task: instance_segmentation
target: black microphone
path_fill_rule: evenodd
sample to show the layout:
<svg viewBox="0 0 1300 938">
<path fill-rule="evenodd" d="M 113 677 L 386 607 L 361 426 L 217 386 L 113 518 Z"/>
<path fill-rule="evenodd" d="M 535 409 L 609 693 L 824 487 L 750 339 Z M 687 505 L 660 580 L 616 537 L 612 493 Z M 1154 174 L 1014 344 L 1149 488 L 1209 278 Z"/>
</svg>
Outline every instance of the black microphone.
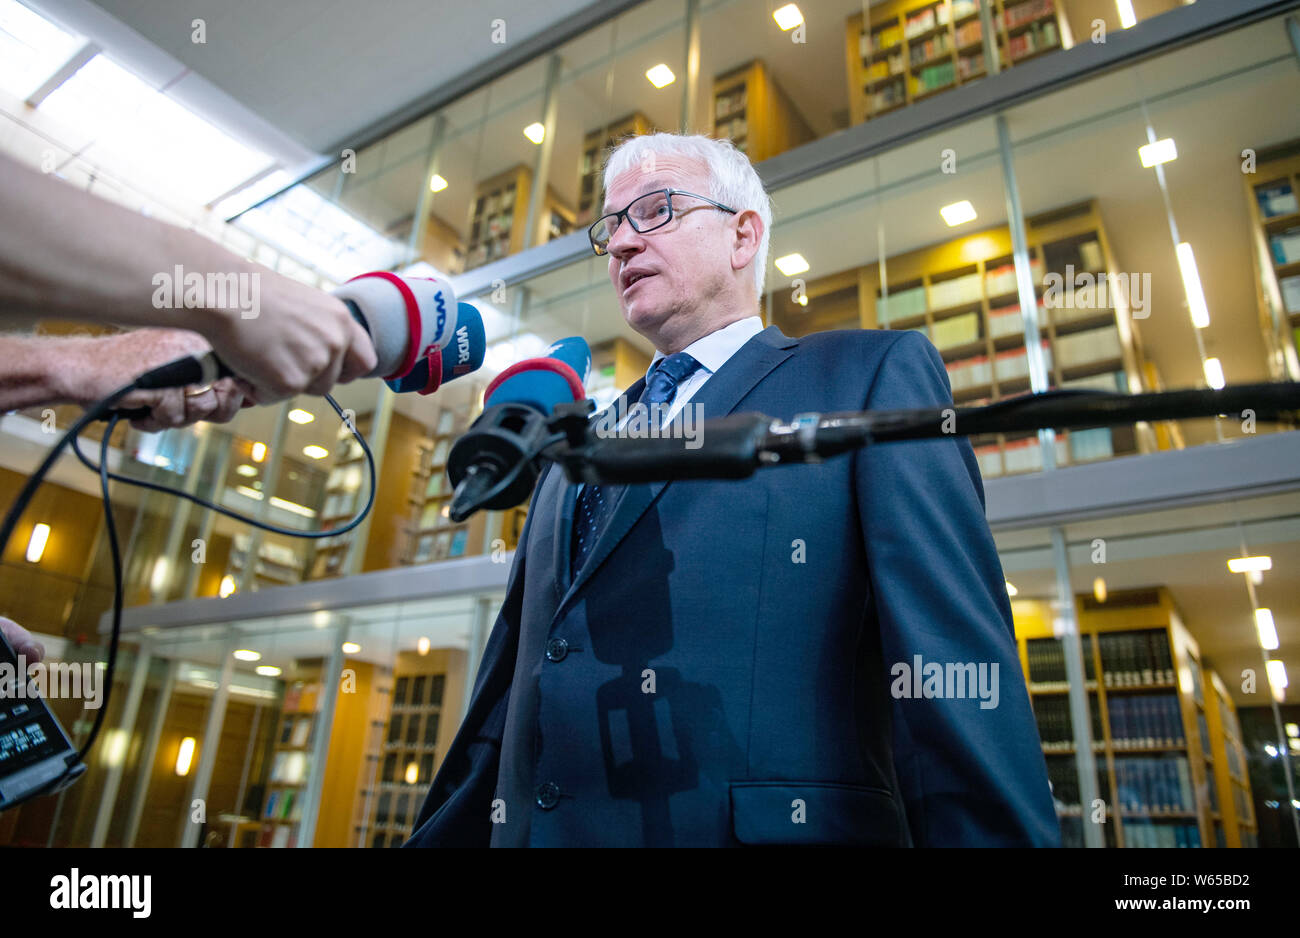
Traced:
<svg viewBox="0 0 1300 938">
<path fill-rule="evenodd" d="M 587 342 L 580 337 L 568 337 L 553 344 L 545 356 L 522 361 L 504 370 L 485 390 L 484 412 L 453 446 L 448 455 L 447 472 L 455 490 L 448 509 L 451 520 L 459 523 L 480 508 L 497 509 L 511 507 L 526 499 L 540 473 L 540 450 L 546 438 L 548 419 L 555 405 L 583 400 L 592 357 Z"/>
</svg>

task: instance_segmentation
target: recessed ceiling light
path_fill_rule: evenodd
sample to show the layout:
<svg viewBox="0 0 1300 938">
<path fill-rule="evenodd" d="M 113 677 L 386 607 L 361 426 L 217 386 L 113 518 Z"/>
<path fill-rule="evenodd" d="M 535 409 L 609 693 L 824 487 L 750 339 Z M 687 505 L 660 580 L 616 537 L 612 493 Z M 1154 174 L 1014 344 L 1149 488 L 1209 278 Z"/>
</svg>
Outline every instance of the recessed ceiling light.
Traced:
<svg viewBox="0 0 1300 938">
<path fill-rule="evenodd" d="M 287 413 L 288 419 L 298 424 L 306 424 L 312 422 L 315 418 L 313 414 L 302 409 L 296 408 Z"/>
<path fill-rule="evenodd" d="M 303 448 L 304 455 L 314 459 L 322 459 L 329 455 L 329 451 L 323 447 L 313 444 Z"/>
<path fill-rule="evenodd" d="M 261 654 L 255 651 L 247 649 L 234 650 L 233 655 L 239 660 L 250 662 L 260 660 Z"/>
<path fill-rule="evenodd" d="M 655 88 L 662 88 L 675 81 L 675 75 L 667 65 L 661 63 L 646 71 L 646 76 Z"/>
<path fill-rule="evenodd" d="M 219 596 L 224 599 L 236 592 L 236 585 L 232 576 L 228 574 L 221 578 L 219 589 Z"/>
<path fill-rule="evenodd" d="M 422 656 L 427 655 L 430 648 L 430 638 L 423 636 L 417 640 L 417 652 Z"/>
<path fill-rule="evenodd" d="M 282 672 L 281 668 L 271 665 L 260 665 L 255 668 L 255 672 L 262 676 L 272 677 L 279 676 Z"/>
<path fill-rule="evenodd" d="M 361 651 L 361 646 L 354 642 L 346 642 L 342 644 L 341 649 L 345 654 L 355 654 Z"/>
<path fill-rule="evenodd" d="M 38 523 L 33 527 L 25 555 L 27 561 L 33 563 L 39 563 L 48 540 L 48 536 L 51 530 L 49 525 L 45 523 Z"/>
<path fill-rule="evenodd" d="M 1232 558 L 1227 561 L 1227 566 L 1231 572 L 1238 573 L 1253 571 L 1266 571 L 1272 569 L 1272 563 L 1271 556 L 1262 555 L 1260 556 Z"/>
<path fill-rule="evenodd" d="M 1142 166 L 1148 168 L 1175 160 L 1177 156 L 1176 144 L 1172 138 L 1164 138 L 1141 146 L 1138 151 Z"/>
<path fill-rule="evenodd" d="M 263 442 L 253 442 L 251 449 L 251 457 L 254 462 L 261 462 L 265 459 L 267 447 Z"/>
<path fill-rule="evenodd" d="M 803 15 L 796 4 L 791 3 L 783 6 L 773 12 L 773 17 L 780 28 L 784 31 L 788 31 L 804 22 Z"/>
<path fill-rule="evenodd" d="M 248 477 L 256 476 L 259 470 L 256 468 L 248 464 L 241 464 L 236 469 L 237 474 L 241 476 Z"/>
<path fill-rule="evenodd" d="M 539 122 L 534 122 L 525 127 L 523 130 L 524 135 L 534 144 L 541 144 L 545 136 L 545 126 Z"/>
<path fill-rule="evenodd" d="M 435 193 L 442 191 L 447 188 L 449 184 L 447 180 L 439 174 L 435 173 L 430 177 L 430 190 Z"/>
<path fill-rule="evenodd" d="M 1105 603 L 1108 594 L 1105 579 L 1100 577 L 1094 579 L 1093 587 L 1094 597 L 1098 603 Z"/>
<path fill-rule="evenodd" d="M 805 258 L 799 253 L 793 253 L 774 260 L 775 265 L 780 272 L 785 276 L 793 276 L 805 272 L 810 269 L 809 265 Z"/>
<path fill-rule="evenodd" d="M 973 220 L 978 216 L 969 200 L 962 201 L 945 206 L 940 209 L 941 214 L 948 226 L 953 227 Z"/>
</svg>

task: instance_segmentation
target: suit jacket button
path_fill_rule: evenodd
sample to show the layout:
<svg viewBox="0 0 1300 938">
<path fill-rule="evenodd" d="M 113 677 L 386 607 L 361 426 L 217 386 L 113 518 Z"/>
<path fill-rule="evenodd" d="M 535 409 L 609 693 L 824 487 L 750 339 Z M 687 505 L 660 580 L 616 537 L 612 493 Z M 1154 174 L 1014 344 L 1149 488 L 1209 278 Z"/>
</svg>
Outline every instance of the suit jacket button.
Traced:
<svg viewBox="0 0 1300 938">
<path fill-rule="evenodd" d="M 545 810 L 549 810 L 555 807 L 559 800 L 560 792 L 559 787 L 553 782 L 545 782 L 537 787 L 536 792 L 536 802 L 538 806 Z"/>
<path fill-rule="evenodd" d="M 546 649 L 546 655 L 547 659 L 553 662 L 558 662 L 563 660 L 567 656 L 568 650 L 568 644 L 566 640 L 562 638 L 552 638 L 547 642 Z"/>
</svg>

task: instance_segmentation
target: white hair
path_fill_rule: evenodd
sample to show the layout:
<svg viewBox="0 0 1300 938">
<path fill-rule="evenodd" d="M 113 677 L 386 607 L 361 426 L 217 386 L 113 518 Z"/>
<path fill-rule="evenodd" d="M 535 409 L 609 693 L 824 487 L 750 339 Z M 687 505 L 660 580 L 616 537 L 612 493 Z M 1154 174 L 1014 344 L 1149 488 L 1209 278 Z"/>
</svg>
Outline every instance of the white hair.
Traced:
<svg viewBox="0 0 1300 938">
<path fill-rule="evenodd" d="M 608 190 L 613 179 L 627 170 L 652 160 L 654 155 L 672 155 L 697 161 L 707 168 L 710 184 L 709 192 L 703 193 L 737 211 L 752 210 L 758 213 L 764 227 L 758 250 L 752 261 L 757 298 L 763 296 L 772 221 L 771 202 L 756 171 L 746 155 L 727 140 L 698 135 L 655 134 L 630 137 L 610 154 L 604 169 L 604 190 Z"/>
</svg>

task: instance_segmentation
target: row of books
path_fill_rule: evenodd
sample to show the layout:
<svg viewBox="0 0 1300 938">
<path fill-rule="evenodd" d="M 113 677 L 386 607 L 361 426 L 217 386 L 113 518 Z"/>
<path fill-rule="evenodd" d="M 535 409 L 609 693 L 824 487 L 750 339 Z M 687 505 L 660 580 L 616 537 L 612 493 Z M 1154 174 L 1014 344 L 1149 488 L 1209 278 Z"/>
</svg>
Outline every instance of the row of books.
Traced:
<svg viewBox="0 0 1300 938">
<path fill-rule="evenodd" d="M 413 556 L 413 562 L 418 563 L 429 562 L 464 556 L 468 545 L 468 529 L 463 527 L 452 531 L 442 531 L 424 534 L 418 538 Z"/>
<path fill-rule="evenodd" d="M 300 817 L 300 801 L 295 790 L 288 789 L 284 790 L 274 790 L 269 794 L 263 816 L 265 818 L 292 821 L 298 821 Z"/>
<path fill-rule="evenodd" d="M 1168 635 L 1163 629 L 1141 631 L 1104 633 L 1098 635 L 1104 684 L 1108 686 L 1138 686 L 1173 682 L 1174 674 Z"/>
<path fill-rule="evenodd" d="M 273 783 L 288 784 L 302 784 L 306 778 L 309 759 L 306 753 L 301 751 L 282 751 L 275 753 L 270 779 Z"/>
<path fill-rule="evenodd" d="M 898 25 L 892 24 L 884 28 L 870 33 L 864 31 L 860 37 L 860 55 L 865 59 L 875 53 L 892 48 L 900 44 L 902 40 L 902 30 Z"/>
<path fill-rule="evenodd" d="M 1122 359 L 1122 347 L 1117 328 L 1107 326 L 1057 337 L 1055 344 L 1061 365 L 1064 368 L 1096 362 Z"/>
<path fill-rule="evenodd" d="M 962 80 L 968 79 L 975 75 L 983 73 L 985 69 L 983 52 L 978 52 L 971 55 L 961 55 L 958 59 L 958 74 Z"/>
<path fill-rule="evenodd" d="M 1077 764 L 1073 757 L 1059 757 L 1047 760 L 1047 767 L 1050 790 L 1059 810 L 1078 809 L 1081 805 Z M 1108 778 L 1104 764 L 1099 764 L 1097 768 L 1098 792 L 1103 801 L 1110 803 Z"/>
<path fill-rule="evenodd" d="M 914 96 L 952 85 L 955 81 L 955 64 L 949 61 L 923 68 L 913 80 L 911 91 Z"/>
<path fill-rule="evenodd" d="M 747 85 L 742 83 L 731 90 L 717 95 L 715 99 L 715 119 L 722 118 L 746 107 L 747 103 Z"/>
<path fill-rule="evenodd" d="M 1121 370 L 1119 371 L 1090 375 L 1063 381 L 1061 387 L 1097 390 L 1109 392 L 1128 393 L 1126 373 Z"/>
<path fill-rule="evenodd" d="M 941 309 L 980 301 L 982 297 L 981 290 L 980 277 L 977 272 L 958 277 L 930 282 L 929 303 L 933 309 Z"/>
<path fill-rule="evenodd" d="M 1002 458 L 997 475 L 1003 470 L 1008 474 L 1041 471 L 1043 467 L 1041 446 L 1037 438 L 1025 438 L 1004 443 Z M 1059 435 L 1055 441 L 1056 461 L 1057 466 L 1066 465 L 1069 461 L 1068 442 L 1065 436 Z"/>
<path fill-rule="evenodd" d="M 950 8 L 947 3 L 941 2 L 906 15 L 904 23 L 904 35 L 909 39 L 937 26 L 946 25 L 950 18 Z"/>
<path fill-rule="evenodd" d="M 1032 705 L 1039 731 L 1039 735 L 1045 751 L 1069 751 L 1075 744 L 1069 707 L 1070 702 L 1067 695 L 1033 696 Z M 1090 694 L 1089 702 L 1091 730 L 1095 748 L 1103 738 L 1099 698 Z"/>
<path fill-rule="evenodd" d="M 358 491 L 344 491 L 327 495 L 321 511 L 322 518 L 334 518 L 351 516 L 355 510 L 358 498 Z"/>
<path fill-rule="evenodd" d="M 1261 215 L 1265 218 L 1270 218 L 1300 212 L 1300 205 L 1290 182 L 1285 181 L 1256 187 L 1255 194 Z"/>
<path fill-rule="evenodd" d="M 1053 0 L 1029 0 L 1029 2 L 1019 3 L 1013 6 L 1007 6 L 1002 17 L 995 21 L 1005 28 L 1009 29 L 1037 19 L 1053 15 L 1055 11 Z"/>
<path fill-rule="evenodd" d="M 328 475 L 325 487 L 327 491 L 336 491 L 340 490 L 351 491 L 359 490 L 361 486 L 364 470 L 362 465 L 354 463 L 349 465 L 341 465 L 333 467 Z"/>
<path fill-rule="evenodd" d="M 1030 682 L 1034 685 L 1034 690 L 1064 689 L 1068 684 L 1063 643 L 1059 638 L 1041 638 L 1027 640 L 1027 650 Z M 1090 643 L 1085 636 L 1082 646 L 1085 681 L 1095 681 L 1095 668 Z"/>
<path fill-rule="evenodd" d="M 1114 695 L 1108 697 L 1107 708 L 1113 746 L 1118 749 L 1181 745 L 1185 742 L 1182 718 L 1178 698 L 1173 694 L 1153 696 Z"/>
<path fill-rule="evenodd" d="M 871 110 L 874 112 L 883 110 L 906 102 L 906 98 L 903 83 L 892 83 L 884 85 L 872 93 L 869 98 Z"/>
<path fill-rule="evenodd" d="M 285 717 L 282 723 L 279 744 L 300 748 L 309 745 L 311 731 L 314 721 L 313 716 L 301 716 L 295 717 L 291 715 Z"/>
<path fill-rule="evenodd" d="M 716 125 L 715 133 L 718 138 L 724 138 L 734 140 L 747 136 L 747 120 L 743 115 Z"/>
<path fill-rule="evenodd" d="M 892 55 L 872 63 L 867 67 L 865 76 L 869 83 L 893 76 L 901 75 L 904 71 L 902 55 Z"/>
<path fill-rule="evenodd" d="M 406 713 L 395 711 L 390 715 L 386 743 L 397 743 L 402 741 L 403 732 L 405 728 L 405 744 L 416 745 L 420 740 L 421 712 Z M 439 712 L 428 712 L 424 725 L 424 735 L 423 744 L 436 746 L 439 720 Z"/>
<path fill-rule="evenodd" d="M 1126 756 L 1115 760 L 1118 807 L 1127 812 L 1163 813 L 1196 811 L 1196 806 L 1188 761 L 1184 755 L 1169 757 L 1140 757 Z"/>
<path fill-rule="evenodd" d="M 1163 823 L 1145 823 L 1129 818 L 1123 820 L 1125 844 L 1125 848 L 1199 848 L 1201 844 L 1199 829 L 1195 822 Z"/>
<path fill-rule="evenodd" d="M 294 848 L 297 843 L 297 828 L 281 824 L 266 824 L 261 829 L 258 836 L 257 846 L 265 848 Z"/>
<path fill-rule="evenodd" d="M 932 330 L 931 340 L 937 348 L 943 349 L 976 341 L 980 338 L 980 318 L 978 312 L 971 312 L 934 322 Z"/>
<path fill-rule="evenodd" d="M 944 54 L 952 52 L 952 43 L 947 33 L 941 32 L 921 42 L 909 45 L 909 63 L 914 66 L 930 60 Z"/>
<path fill-rule="evenodd" d="M 995 377 L 999 381 L 1010 381 L 1030 376 L 1026 350 L 1023 346 L 995 353 L 991 360 L 986 354 L 948 363 L 947 368 L 952 391 L 964 390 L 990 384 Z M 1053 354 L 1049 343 L 1044 339 L 1041 346 L 1045 366 L 1050 375 L 1053 365 Z"/>
<path fill-rule="evenodd" d="M 1059 47 L 1059 36 L 1056 24 L 1051 19 L 1040 25 L 1036 25 L 1024 33 L 1008 37 L 1007 44 L 1007 53 L 1013 61 L 1024 57 L 1036 52 Z"/>
<path fill-rule="evenodd" d="M 1279 284 L 1284 308 L 1289 313 L 1300 312 L 1300 276 L 1291 276 L 1281 280 Z"/>
<path fill-rule="evenodd" d="M 1279 265 L 1285 264 L 1300 260 L 1300 226 L 1294 226 L 1284 231 L 1270 236 L 1269 241 L 1270 252 L 1275 263 Z"/>
<path fill-rule="evenodd" d="M 1017 292 L 1018 285 L 1014 263 L 1006 262 L 990 268 L 986 268 L 985 279 L 985 289 L 990 296 L 996 296 Z M 1045 269 L 1043 261 L 1038 258 L 1030 258 L 1030 271 L 1032 283 L 1041 284 L 1045 277 Z"/>
<path fill-rule="evenodd" d="M 956 27 L 955 34 L 957 46 L 961 48 L 982 42 L 982 23 L 978 20 L 973 20 Z"/>
<path fill-rule="evenodd" d="M 1084 462 L 1114 457 L 1114 451 L 1112 434 L 1109 428 L 1102 427 L 1085 430 L 1073 430 L 1069 432 L 1069 442 L 1072 459 L 1077 462 Z"/>
</svg>

